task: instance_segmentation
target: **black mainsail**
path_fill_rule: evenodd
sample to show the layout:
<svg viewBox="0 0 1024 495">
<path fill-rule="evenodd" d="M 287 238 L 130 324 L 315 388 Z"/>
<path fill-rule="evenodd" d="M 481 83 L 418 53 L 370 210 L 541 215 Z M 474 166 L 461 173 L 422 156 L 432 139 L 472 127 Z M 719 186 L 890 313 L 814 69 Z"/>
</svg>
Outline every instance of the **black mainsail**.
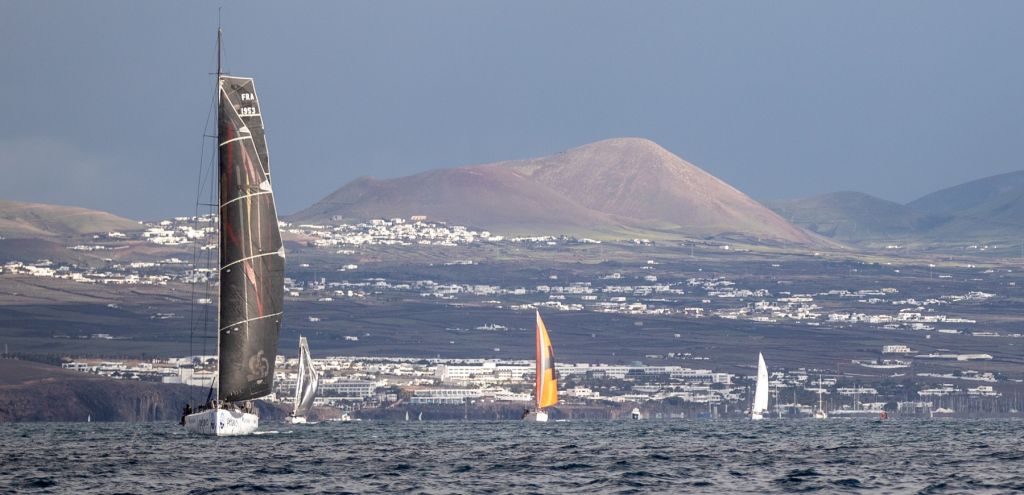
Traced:
<svg viewBox="0 0 1024 495">
<path fill-rule="evenodd" d="M 274 371 L 283 306 L 284 253 L 271 183 L 268 155 L 259 103 L 252 79 L 220 75 L 219 79 L 218 132 L 219 154 L 220 240 L 219 357 L 218 400 L 230 402 L 247 400 L 267 395 L 272 391 Z"/>
</svg>

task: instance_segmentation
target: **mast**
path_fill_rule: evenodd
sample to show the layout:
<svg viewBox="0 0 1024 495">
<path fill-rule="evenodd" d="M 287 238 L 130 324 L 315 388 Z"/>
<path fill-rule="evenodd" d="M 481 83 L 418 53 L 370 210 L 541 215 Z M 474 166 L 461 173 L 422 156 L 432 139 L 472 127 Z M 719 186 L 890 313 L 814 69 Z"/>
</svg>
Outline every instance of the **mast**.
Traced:
<svg viewBox="0 0 1024 495">
<path fill-rule="evenodd" d="M 542 343 L 540 324 L 540 318 L 539 311 L 536 312 L 535 335 L 535 345 L 536 349 L 535 362 L 536 369 L 535 392 L 535 404 L 538 411 L 542 410 L 541 403 L 543 391 L 543 366 Z"/>
<path fill-rule="evenodd" d="M 819 389 L 818 393 L 819 397 L 819 411 L 823 411 L 822 404 L 822 379 L 820 374 L 819 377 Z"/>
<path fill-rule="evenodd" d="M 218 198 L 221 187 L 220 161 L 221 128 L 220 123 L 221 101 L 222 47 L 222 28 L 220 24 L 220 7 L 218 13 L 218 25 L 216 47 L 216 106 L 217 124 L 215 156 L 215 170 L 217 170 L 217 184 Z M 214 378 L 215 389 L 214 398 L 219 400 L 220 392 L 220 371 L 221 367 L 220 350 L 220 323 L 221 287 L 222 283 L 220 272 L 221 259 L 220 254 L 223 249 L 223 241 L 220 232 L 221 227 L 219 202 L 218 200 L 217 223 L 218 255 L 217 302 L 218 306 L 216 331 L 217 345 L 215 351 L 218 357 L 217 364 L 217 372 Z"/>
<path fill-rule="evenodd" d="M 220 21 L 218 18 L 217 48 L 217 67 L 216 74 L 219 82 L 220 77 L 222 73 L 222 29 L 220 25 Z"/>
</svg>

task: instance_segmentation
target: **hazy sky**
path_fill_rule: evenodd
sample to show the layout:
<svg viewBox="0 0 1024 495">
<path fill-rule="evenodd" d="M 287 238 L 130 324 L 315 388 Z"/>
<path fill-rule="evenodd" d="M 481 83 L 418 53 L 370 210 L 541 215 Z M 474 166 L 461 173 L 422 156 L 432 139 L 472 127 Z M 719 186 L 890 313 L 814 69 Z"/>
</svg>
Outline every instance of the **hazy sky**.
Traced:
<svg viewBox="0 0 1024 495">
<path fill-rule="evenodd" d="M 934 190 L 989 175 L 1021 169 L 1024 144 L 1024 2 L 755 2 L 593 2 L 388 2 L 375 0 L 355 2 L 222 2 L 228 71 L 255 77 L 264 113 L 278 203 L 283 214 L 295 212 L 358 176 L 395 177 L 429 169 L 543 155 L 609 137 L 645 136 L 758 199 L 797 197 L 839 190 L 859 190 L 903 203 Z M 192 212 L 205 124 L 212 94 L 217 2 L 0 1 L 0 198 L 80 205 L 145 219 Z"/>
</svg>

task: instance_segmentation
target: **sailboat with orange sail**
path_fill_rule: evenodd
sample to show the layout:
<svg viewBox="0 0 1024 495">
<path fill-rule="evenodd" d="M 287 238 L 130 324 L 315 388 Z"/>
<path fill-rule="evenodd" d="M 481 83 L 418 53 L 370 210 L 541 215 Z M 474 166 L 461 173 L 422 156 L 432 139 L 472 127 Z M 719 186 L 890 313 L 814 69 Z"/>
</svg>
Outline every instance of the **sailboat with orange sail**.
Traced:
<svg viewBox="0 0 1024 495">
<path fill-rule="evenodd" d="M 546 422 L 549 418 L 545 409 L 558 403 L 557 376 L 552 345 L 545 325 L 538 311 L 536 311 L 536 387 L 535 391 L 536 405 L 534 417 L 537 422 Z"/>
</svg>

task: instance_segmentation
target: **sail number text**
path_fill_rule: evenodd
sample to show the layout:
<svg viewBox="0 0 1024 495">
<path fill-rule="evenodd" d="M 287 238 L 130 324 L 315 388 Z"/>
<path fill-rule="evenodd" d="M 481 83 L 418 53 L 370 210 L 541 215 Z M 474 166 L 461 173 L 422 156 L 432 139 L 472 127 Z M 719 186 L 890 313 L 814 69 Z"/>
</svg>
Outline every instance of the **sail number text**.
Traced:
<svg viewBox="0 0 1024 495">
<path fill-rule="evenodd" d="M 258 112 L 254 106 L 241 106 L 239 110 L 240 115 L 256 115 Z M 254 93 L 239 93 L 239 99 L 243 102 L 255 102 L 256 98 Z"/>
</svg>

